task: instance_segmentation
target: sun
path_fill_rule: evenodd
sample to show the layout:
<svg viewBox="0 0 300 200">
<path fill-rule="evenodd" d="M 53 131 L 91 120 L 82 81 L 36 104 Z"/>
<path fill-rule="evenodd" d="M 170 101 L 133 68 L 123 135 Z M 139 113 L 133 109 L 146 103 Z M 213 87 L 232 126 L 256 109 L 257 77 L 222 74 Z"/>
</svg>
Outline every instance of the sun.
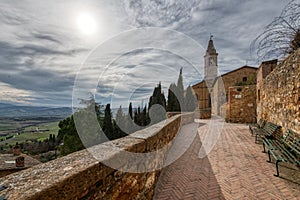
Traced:
<svg viewBox="0 0 300 200">
<path fill-rule="evenodd" d="M 89 35 L 94 34 L 97 30 L 97 25 L 96 21 L 91 14 L 87 13 L 82 13 L 78 15 L 77 22 L 78 29 L 84 34 Z"/>
</svg>

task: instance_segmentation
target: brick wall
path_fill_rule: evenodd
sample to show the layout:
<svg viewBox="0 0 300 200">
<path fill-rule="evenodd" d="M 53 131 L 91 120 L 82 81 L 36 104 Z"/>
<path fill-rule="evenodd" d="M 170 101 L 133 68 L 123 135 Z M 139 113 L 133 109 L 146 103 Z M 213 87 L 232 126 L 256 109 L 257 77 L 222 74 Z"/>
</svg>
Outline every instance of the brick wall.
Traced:
<svg viewBox="0 0 300 200">
<path fill-rule="evenodd" d="M 9 187 L 1 192 L 0 196 L 3 195 L 13 200 L 17 199 L 36 200 L 71 199 L 151 199 L 153 195 L 154 189 L 157 179 L 160 174 L 160 170 L 150 172 L 138 173 L 130 173 L 116 170 L 104 164 L 110 161 L 121 167 L 137 167 L 132 163 L 136 162 L 134 157 L 132 160 L 122 157 L 121 151 L 126 151 L 138 153 L 151 152 L 164 147 L 170 147 L 170 142 L 175 136 L 181 125 L 187 124 L 194 121 L 194 113 L 190 113 L 175 116 L 160 123 L 154 125 L 150 127 L 134 133 L 130 136 L 91 147 L 90 151 L 97 152 L 97 160 L 86 150 L 79 151 L 58 159 L 43 164 L 37 165 L 29 169 L 9 175 L 0 179 L 1 185 L 5 185 Z M 162 165 L 164 161 L 164 154 L 158 154 L 148 163 L 144 165 L 151 166 Z"/>
<path fill-rule="evenodd" d="M 258 119 L 263 118 L 267 120 L 282 126 L 284 131 L 289 128 L 290 128 L 299 133 L 300 133 L 300 128 L 299 124 L 300 118 L 300 77 L 300 50 L 291 55 L 287 58 L 280 64 L 263 80 L 263 84 L 260 88 L 260 101 L 261 107 L 258 111 Z"/>
</svg>

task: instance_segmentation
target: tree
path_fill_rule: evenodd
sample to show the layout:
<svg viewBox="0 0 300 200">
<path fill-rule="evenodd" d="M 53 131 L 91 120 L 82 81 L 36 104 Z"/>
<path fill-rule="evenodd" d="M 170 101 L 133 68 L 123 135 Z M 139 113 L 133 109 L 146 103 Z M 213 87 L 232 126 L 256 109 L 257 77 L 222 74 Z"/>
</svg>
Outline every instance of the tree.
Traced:
<svg viewBox="0 0 300 200">
<path fill-rule="evenodd" d="M 180 109 L 180 105 L 178 100 L 175 94 L 176 92 L 177 94 L 176 90 L 177 88 L 175 84 L 176 83 L 172 83 L 169 88 L 168 91 L 167 109 L 168 112 L 174 112 L 178 111 L 179 113 Z"/>
<path fill-rule="evenodd" d="M 122 107 L 121 105 L 117 111 L 116 118 L 116 122 L 119 126 L 123 126 L 124 120 L 124 114 L 122 108 Z"/>
<path fill-rule="evenodd" d="M 260 34 L 251 44 L 251 52 L 257 51 L 256 52 L 259 62 L 267 59 L 278 58 L 284 58 L 288 55 L 299 49 L 300 45 L 300 4 L 295 1 L 297 0 L 291 0 L 285 7 L 282 11 L 279 17 L 277 17 L 268 25 L 266 27 L 263 33 Z"/>
<path fill-rule="evenodd" d="M 177 83 L 177 88 L 175 92 L 176 92 L 176 96 L 179 102 L 180 106 L 180 110 L 184 110 L 184 91 L 183 80 L 182 73 L 182 69 L 181 67 Z"/>
<path fill-rule="evenodd" d="M 85 147 L 89 147 L 103 142 L 107 140 L 106 138 L 102 138 L 99 129 L 99 125 L 97 123 L 103 124 L 103 119 L 102 104 L 96 103 L 92 95 L 88 100 L 81 100 L 81 104 L 85 105 L 85 107 L 79 110 L 69 117 L 59 122 L 59 130 L 57 138 L 55 140 L 55 136 L 51 136 L 54 143 L 59 144 L 63 141 L 63 146 L 59 148 L 61 149 L 62 155 L 66 155 L 75 151 L 81 150 Z M 95 123 L 92 127 L 90 123 L 95 117 L 95 113 L 97 118 Z M 84 134 L 79 135 L 77 131 L 84 130 Z M 75 119 L 77 119 L 75 127 Z M 94 131 L 97 130 L 97 132 Z"/>
<path fill-rule="evenodd" d="M 196 111 L 195 110 L 197 106 L 197 101 L 195 95 L 193 94 L 192 87 L 190 86 L 188 86 L 186 90 L 185 101 L 184 100 L 185 104 L 185 111 L 190 112 Z"/>
<path fill-rule="evenodd" d="M 148 109 L 150 110 L 153 105 L 158 104 L 165 108 L 166 108 L 166 100 L 164 94 L 162 93 L 161 84 L 160 82 L 157 87 L 155 87 L 152 95 L 149 100 L 149 105 Z"/>
<path fill-rule="evenodd" d="M 126 136 L 126 133 L 122 130 L 125 130 L 126 126 L 126 118 L 123 112 L 122 107 L 121 105 L 117 111 L 116 118 L 117 119 L 113 122 L 115 122 L 114 127 L 115 129 L 114 133 L 116 136 L 118 138 Z"/>
<path fill-rule="evenodd" d="M 132 103 L 130 101 L 128 113 L 131 118 L 132 120 L 133 118 L 133 112 L 132 107 Z"/>
<path fill-rule="evenodd" d="M 114 130 L 112 121 L 112 117 L 111 113 L 110 104 L 107 104 L 104 112 L 103 126 L 102 129 L 106 136 L 111 140 L 115 139 L 117 137 L 113 134 L 114 132 Z"/>
<path fill-rule="evenodd" d="M 172 112 L 179 112 L 185 110 L 184 95 L 184 88 L 183 83 L 182 70 L 183 70 L 181 67 L 177 83 L 177 85 L 174 83 L 170 85 L 168 92 L 168 98 L 167 111 Z"/>
<path fill-rule="evenodd" d="M 63 146 L 61 149 L 62 155 L 66 155 L 73 152 L 80 150 L 82 150 L 84 147 L 80 139 L 76 129 L 73 117 L 73 114 L 72 116 L 65 119 L 59 122 L 59 130 L 58 137 L 63 139 Z"/>
<path fill-rule="evenodd" d="M 166 117 L 166 101 L 163 91 L 162 93 L 161 83 L 159 83 L 157 87 L 155 87 L 152 95 L 149 100 L 149 104 L 148 109 L 149 114 L 148 115 L 151 120 L 151 124 L 154 124 L 159 122 L 165 119 Z"/>
<path fill-rule="evenodd" d="M 135 118 L 133 114 L 133 109 L 131 101 L 129 104 L 128 114 L 125 116 L 124 117 L 125 122 L 124 131 L 126 134 L 130 134 L 133 133 L 136 129 L 136 125 L 134 124 Z"/>
<path fill-rule="evenodd" d="M 149 116 L 147 112 L 147 106 L 144 106 L 142 114 L 142 126 L 147 126 L 150 122 Z"/>
</svg>

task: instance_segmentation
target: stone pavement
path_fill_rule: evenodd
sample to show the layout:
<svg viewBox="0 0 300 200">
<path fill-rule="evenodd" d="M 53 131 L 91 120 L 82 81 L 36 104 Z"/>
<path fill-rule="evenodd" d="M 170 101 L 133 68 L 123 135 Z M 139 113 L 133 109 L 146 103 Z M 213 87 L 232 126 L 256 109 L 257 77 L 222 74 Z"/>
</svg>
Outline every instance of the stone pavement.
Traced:
<svg viewBox="0 0 300 200">
<path fill-rule="evenodd" d="M 254 140 L 249 131 L 248 126 L 239 124 L 231 124 L 225 123 L 222 130 L 218 129 L 209 128 L 209 123 L 214 127 L 224 124 L 219 118 L 214 120 L 200 120 L 200 122 L 206 124 L 198 127 L 198 133 L 193 142 L 185 153 L 177 160 L 162 171 L 155 189 L 154 199 L 198 199 L 196 200 L 208 199 L 300 199 L 300 172 L 288 166 L 281 167 L 281 178 L 273 176 L 275 169 L 274 163 L 266 163 L 267 155 L 262 152 L 262 145 L 255 144 Z M 215 134 L 216 142 L 211 151 L 206 147 L 208 155 L 200 160 L 199 156 L 199 150 L 201 147 L 201 140 L 204 145 L 210 143 L 205 140 L 208 130 Z M 185 143 L 184 136 L 175 141 Z M 185 135 L 190 135 L 189 131 L 185 131 Z"/>
</svg>

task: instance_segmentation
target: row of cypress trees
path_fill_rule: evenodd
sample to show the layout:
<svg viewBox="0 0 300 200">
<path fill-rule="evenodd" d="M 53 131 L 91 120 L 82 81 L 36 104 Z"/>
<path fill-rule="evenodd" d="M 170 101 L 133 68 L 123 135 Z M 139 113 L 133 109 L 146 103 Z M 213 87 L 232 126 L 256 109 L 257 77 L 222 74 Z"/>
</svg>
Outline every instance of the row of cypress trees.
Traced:
<svg viewBox="0 0 300 200">
<path fill-rule="evenodd" d="M 110 140 L 120 138 L 163 120 L 166 118 L 166 112 L 194 111 L 196 107 L 196 100 L 191 87 L 189 86 L 184 90 L 182 73 L 182 69 L 181 67 L 177 83 L 178 84 L 172 83 L 168 90 L 168 99 L 166 100 L 160 83 L 155 87 L 152 96 L 150 97 L 148 106 L 133 108 L 131 101 L 128 107 L 128 114 L 124 113 L 121 105 L 118 109 L 115 118 L 113 118 L 110 104 L 106 104 L 104 111 L 103 110 L 104 106 L 96 103 L 93 97 L 88 100 L 83 100 L 82 103 L 86 104 L 87 108 L 95 109 L 98 122 L 106 136 Z M 84 147 L 78 135 L 73 118 L 74 114 L 66 119 L 61 121 L 59 124 L 59 128 L 58 140 L 63 141 L 63 145 L 61 149 L 62 154 L 65 155 L 75 151 L 83 149 Z M 99 139 L 99 141 L 95 140 L 95 143 L 100 143 L 106 140 Z M 78 112 L 85 112 L 84 109 Z"/>
</svg>

